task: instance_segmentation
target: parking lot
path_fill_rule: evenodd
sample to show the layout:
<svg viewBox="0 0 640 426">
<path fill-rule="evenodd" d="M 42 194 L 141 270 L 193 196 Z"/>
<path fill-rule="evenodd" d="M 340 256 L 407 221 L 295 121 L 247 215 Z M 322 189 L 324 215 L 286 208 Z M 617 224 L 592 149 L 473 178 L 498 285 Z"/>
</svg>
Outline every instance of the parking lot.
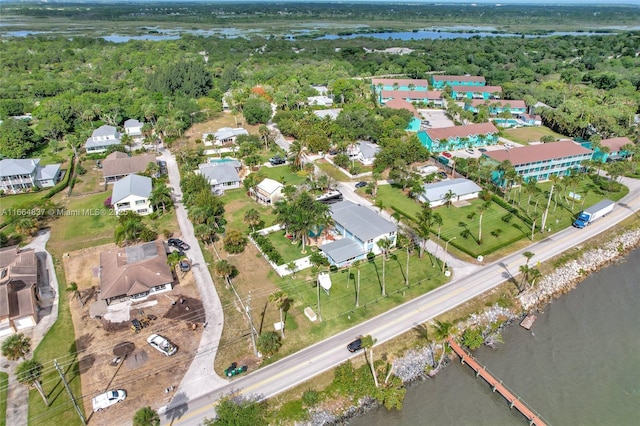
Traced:
<svg viewBox="0 0 640 426">
<path fill-rule="evenodd" d="M 446 117 L 444 110 L 436 109 L 419 109 L 418 112 L 423 117 L 425 121 L 429 121 L 429 126 L 432 128 L 440 128 L 454 126 L 454 123 L 450 119 Z"/>
</svg>

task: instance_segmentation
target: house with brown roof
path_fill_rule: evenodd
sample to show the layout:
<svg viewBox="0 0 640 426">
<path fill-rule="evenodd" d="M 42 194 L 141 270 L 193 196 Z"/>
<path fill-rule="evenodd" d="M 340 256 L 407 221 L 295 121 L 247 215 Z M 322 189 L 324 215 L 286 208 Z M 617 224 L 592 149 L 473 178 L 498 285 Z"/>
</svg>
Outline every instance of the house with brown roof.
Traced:
<svg viewBox="0 0 640 426">
<path fill-rule="evenodd" d="M 438 106 L 442 106 L 442 91 L 411 90 L 383 90 L 378 93 L 378 101 L 380 105 L 388 106 L 389 102 L 395 99 L 400 99 L 410 103 L 433 104 Z"/>
<path fill-rule="evenodd" d="M 601 149 L 597 147 L 594 153 L 593 159 L 602 162 L 622 160 L 632 155 L 632 152 L 629 152 L 623 149 L 626 145 L 634 145 L 630 139 L 626 137 L 617 137 L 615 138 L 610 138 L 601 140 L 600 144 L 604 149 L 604 147 L 608 148 L 608 152 L 605 152 Z"/>
<path fill-rule="evenodd" d="M 158 293 L 169 291 L 173 288 L 174 277 L 172 271 L 167 262 L 167 255 L 163 241 L 158 240 L 129 247 L 111 249 L 100 253 L 99 275 L 100 279 L 100 298 L 108 304 L 115 302 L 144 299 Z"/>
<path fill-rule="evenodd" d="M 37 258 L 34 249 L 20 249 L 17 245 L 0 249 L 0 336 L 10 335 L 20 330 L 35 326 L 37 322 L 37 299 L 36 294 L 38 275 Z"/>
<path fill-rule="evenodd" d="M 486 86 L 486 79 L 482 76 L 458 75 L 432 75 L 432 85 L 434 89 L 443 90 L 447 86 Z"/>
<path fill-rule="evenodd" d="M 413 104 L 403 99 L 395 98 L 385 103 L 385 107 L 393 109 L 406 109 L 410 111 L 414 116 L 419 119 L 421 118 L 417 110 Z"/>
<path fill-rule="evenodd" d="M 418 132 L 417 135 L 423 146 L 424 146 L 432 152 L 439 152 L 464 148 L 487 146 L 496 144 L 498 140 L 498 129 L 490 122 L 485 123 L 471 124 L 460 126 L 453 126 L 441 128 L 433 128 Z"/>
<path fill-rule="evenodd" d="M 156 163 L 156 158 L 154 154 L 146 154 L 131 156 L 122 152 L 117 151 L 108 155 L 102 162 L 102 171 L 106 183 L 113 183 L 131 174 L 139 174 L 147 170 L 149 163 Z"/>
<path fill-rule="evenodd" d="M 496 115 L 504 112 L 508 112 L 514 115 L 523 114 L 527 111 L 525 102 L 521 100 L 479 99 L 472 99 L 465 102 L 464 109 L 471 112 L 476 113 L 484 106 L 488 109 L 489 114 Z"/>
<path fill-rule="evenodd" d="M 579 169 L 584 161 L 592 158 L 594 152 L 571 140 L 562 141 L 511 148 L 503 150 L 489 151 L 483 153 L 483 157 L 497 163 L 508 161 L 512 164 L 516 172 L 523 177 L 525 181 L 532 179 L 539 181 L 548 180 L 552 175 L 563 176 L 568 175 L 572 169 Z"/>
</svg>

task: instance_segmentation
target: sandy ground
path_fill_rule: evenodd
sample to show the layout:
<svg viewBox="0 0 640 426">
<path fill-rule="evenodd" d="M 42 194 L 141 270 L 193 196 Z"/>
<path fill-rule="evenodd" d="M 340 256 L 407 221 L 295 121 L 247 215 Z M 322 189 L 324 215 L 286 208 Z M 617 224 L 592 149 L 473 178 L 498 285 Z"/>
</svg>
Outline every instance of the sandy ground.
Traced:
<svg viewBox="0 0 640 426">
<path fill-rule="evenodd" d="M 75 281 L 78 285 L 84 307 L 76 297 L 70 304 L 75 332 L 82 386 L 84 408 L 91 425 L 129 424 L 138 409 L 148 405 L 155 409 L 167 403 L 174 392 L 166 388 L 177 387 L 191 362 L 198 346 L 202 330 L 203 312 L 194 281 L 191 273 L 177 272 L 173 291 L 153 296 L 137 303 L 120 303 L 110 314 L 111 321 L 104 319 L 90 319 L 89 307 L 98 297 L 96 291 L 99 287 L 97 272 L 99 253 L 114 245 L 106 245 L 69 253 L 63 260 L 67 282 Z M 126 389 L 128 396 L 125 401 L 104 411 L 92 414 L 91 397 L 110 389 Z M 180 349 L 173 357 L 167 357 L 148 345 L 146 339 L 151 333 L 158 333 L 167 338 Z M 144 319 L 148 316 L 156 318 L 138 333 L 131 330 L 130 318 Z M 65 293 L 62 297 L 74 297 Z"/>
</svg>

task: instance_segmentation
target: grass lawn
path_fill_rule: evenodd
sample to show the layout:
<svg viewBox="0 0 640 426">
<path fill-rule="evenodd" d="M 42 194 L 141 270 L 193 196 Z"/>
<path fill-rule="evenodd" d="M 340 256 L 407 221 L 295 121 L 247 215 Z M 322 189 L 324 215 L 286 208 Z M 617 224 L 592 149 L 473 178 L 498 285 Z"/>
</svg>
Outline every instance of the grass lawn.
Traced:
<svg viewBox="0 0 640 426">
<path fill-rule="evenodd" d="M 348 182 L 353 181 L 348 176 L 343 173 L 336 167 L 332 164 L 324 160 L 319 160 L 314 163 L 326 174 L 335 181 Z"/>
<path fill-rule="evenodd" d="M 298 185 L 304 183 L 306 179 L 307 173 L 302 170 L 298 172 L 293 172 L 288 165 L 278 165 L 280 166 L 271 167 L 265 166 L 261 167 L 259 171 L 254 173 L 260 176 L 273 179 L 285 185 Z"/>
<path fill-rule="evenodd" d="M 282 255 L 284 265 L 292 261 L 308 256 L 312 253 L 311 247 L 305 245 L 306 254 L 301 253 L 302 249 L 302 243 L 299 239 L 294 243 L 286 237 L 284 231 L 279 231 L 268 234 L 267 237 L 271 242 L 276 250 Z"/>
<path fill-rule="evenodd" d="M 548 128 L 543 126 L 531 126 L 529 127 L 523 127 L 503 130 L 504 137 L 515 142 L 527 145 L 531 142 L 540 141 L 540 138 L 547 135 L 551 135 L 557 139 L 568 137 L 555 132 Z"/>
<path fill-rule="evenodd" d="M 256 209 L 260 214 L 261 218 L 265 225 L 255 229 L 272 226 L 276 220 L 271 206 L 266 206 L 256 202 L 246 194 L 244 188 L 239 189 L 227 190 L 222 198 L 225 205 L 225 218 L 228 222 L 226 226 L 226 230 L 238 230 L 242 232 L 248 233 L 252 232 L 251 228 L 244 222 L 244 216 L 246 212 L 252 208 Z"/>
<path fill-rule="evenodd" d="M 8 391 L 7 392 L 8 386 L 8 374 L 0 371 L 0 426 L 5 426 L 6 424 L 7 395 Z"/>
<path fill-rule="evenodd" d="M 53 360 L 57 360 L 64 373 L 71 389 L 76 398 L 80 397 L 82 394 L 75 340 L 75 335 L 68 303 L 68 297 L 64 291 L 66 284 L 63 272 L 61 274 L 60 253 L 52 252 L 57 271 L 59 286 L 59 311 L 57 321 L 34 351 L 34 358 L 43 364 L 42 381 L 45 393 L 51 405 L 47 408 L 37 390 L 33 389 L 29 391 L 29 424 L 50 424 L 70 426 L 83 425 L 75 411 L 59 375 L 53 364 Z"/>
</svg>

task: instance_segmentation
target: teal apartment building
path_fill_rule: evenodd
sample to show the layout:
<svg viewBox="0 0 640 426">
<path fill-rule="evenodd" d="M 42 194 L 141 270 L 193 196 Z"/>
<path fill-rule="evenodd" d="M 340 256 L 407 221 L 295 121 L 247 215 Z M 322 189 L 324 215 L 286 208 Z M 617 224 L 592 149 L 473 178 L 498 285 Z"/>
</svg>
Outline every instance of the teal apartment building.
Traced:
<svg viewBox="0 0 640 426">
<path fill-rule="evenodd" d="M 451 75 L 432 75 L 432 85 L 433 89 L 438 90 L 442 90 L 448 86 L 486 86 L 486 81 L 484 77 L 480 76 L 458 75 L 459 76 Z"/>
<path fill-rule="evenodd" d="M 423 131 L 419 131 L 417 135 L 421 143 L 431 152 L 443 152 L 443 151 L 494 145 L 498 143 L 498 130 L 491 121 L 486 123 L 472 124 L 461 126 L 454 126 L 442 128 L 434 128 Z"/>
</svg>

